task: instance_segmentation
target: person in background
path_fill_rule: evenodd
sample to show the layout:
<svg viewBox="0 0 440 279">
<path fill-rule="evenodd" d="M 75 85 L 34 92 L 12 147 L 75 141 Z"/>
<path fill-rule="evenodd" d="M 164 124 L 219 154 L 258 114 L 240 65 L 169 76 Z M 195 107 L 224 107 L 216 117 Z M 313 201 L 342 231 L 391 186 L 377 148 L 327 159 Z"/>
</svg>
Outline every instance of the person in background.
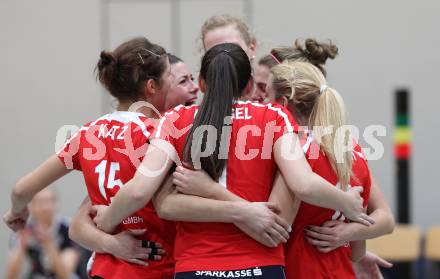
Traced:
<svg viewBox="0 0 440 279">
<path fill-rule="evenodd" d="M 55 192 L 49 189 L 45 189 L 36 195 L 33 199 L 30 205 L 30 210 L 31 218 L 25 229 L 13 235 L 11 241 L 12 249 L 7 266 L 7 279 L 23 278 L 32 279 L 48 279 L 57 278 L 62 279 L 79 278 L 75 273 L 80 257 L 80 252 L 75 243 L 68 238 L 68 224 L 66 220 L 56 215 L 57 209 L 57 198 Z M 27 262 L 29 262 L 29 268 L 26 269 Z"/>
<path fill-rule="evenodd" d="M 252 71 L 252 75 L 254 75 L 253 62 L 255 59 L 257 48 L 257 40 L 247 24 L 242 19 L 226 14 L 222 15 L 216 15 L 209 18 L 202 24 L 200 35 L 201 47 L 204 52 L 219 44 L 226 43 L 233 43 L 239 45 L 246 53 L 251 63 Z M 244 100 L 248 99 L 252 99 L 253 91 L 250 91 L 246 96 L 242 96 Z"/>
<path fill-rule="evenodd" d="M 246 23 L 239 18 L 226 14 L 222 15 L 217 15 L 209 18 L 202 24 L 200 38 L 202 43 L 202 47 L 205 52 L 213 47 L 213 46 L 224 43 L 233 43 L 239 45 L 246 53 L 252 63 L 255 58 L 257 47 L 257 42 L 255 37 Z"/>
</svg>

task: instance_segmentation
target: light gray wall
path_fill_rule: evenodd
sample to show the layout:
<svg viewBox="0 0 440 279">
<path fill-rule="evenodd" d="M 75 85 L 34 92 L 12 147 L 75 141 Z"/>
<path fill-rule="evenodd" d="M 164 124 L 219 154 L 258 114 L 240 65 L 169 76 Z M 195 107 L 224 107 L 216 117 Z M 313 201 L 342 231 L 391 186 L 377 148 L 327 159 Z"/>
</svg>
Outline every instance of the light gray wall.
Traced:
<svg viewBox="0 0 440 279">
<path fill-rule="evenodd" d="M 382 160 L 371 162 L 372 171 L 379 181 L 389 203 L 395 209 L 395 199 L 392 128 L 393 124 L 393 92 L 396 87 L 407 86 L 412 90 L 412 122 L 414 137 L 412 212 L 414 222 L 424 228 L 440 222 L 437 212 L 440 212 L 438 183 L 440 176 L 436 171 L 438 151 L 433 148 L 439 135 L 434 115 L 440 100 L 438 82 L 440 59 L 440 35 L 438 31 L 440 20 L 436 13 L 440 8 L 437 1 L 384 1 L 355 2 L 347 0 L 335 1 L 299 1 L 275 0 L 269 1 L 195 0 L 181 1 L 177 7 L 165 0 L 126 4 L 118 0 L 108 5 L 109 23 L 105 44 L 113 48 L 125 39 L 137 35 L 144 35 L 180 55 L 196 72 L 199 62 L 196 41 L 200 26 L 204 19 L 213 14 L 228 13 L 249 18 L 259 40 L 259 55 L 263 54 L 274 45 L 289 44 L 297 37 L 331 38 L 340 47 L 340 56 L 328 63 L 329 83 L 342 93 L 349 108 L 352 122 L 362 128 L 371 124 L 381 124 L 387 126 L 387 135 L 384 139 L 385 154 Z M 9 192 L 16 180 L 53 153 L 56 132 L 62 125 L 71 124 L 80 125 L 111 109 L 111 103 L 94 79 L 93 71 L 102 43 L 100 1 L 43 0 L 39 1 L 3 0 L 0 4 L 0 62 L 0 91 L 3 99 L 0 103 L 0 115 L 3 120 L 0 141 L 3 155 L 0 164 L 0 213 L 5 212 L 9 205 Z M 86 193 L 80 173 L 74 173 L 56 183 L 61 200 L 60 213 L 71 216 Z M 0 225 L 0 274 L 4 274 L 9 231 Z M 173 36 L 172 28 L 179 29 L 178 37 Z M 181 23 L 173 26 L 172 18 Z"/>
<path fill-rule="evenodd" d="M 9 195 L 11 187 L 21 176 L 30 171 L 54 153 L 56 132 L 62 125 L 71 124 L 80 125 L 99 116 L 101 112 L 101 93 L 93 75 L 93 71 L 100 49 L 98 1 L 58 1 L 48 0 L 36 1 L 13 0 L 0 2 L 0 29 L 1 39 L 0 64 L 0 90 L 2 98 L 0 102 L 0 113 L 3 125 L 0 140 L 2 157 L 0 163 L 0 211 L 3 215 L 9 206 Z M 61 201 L 60 210 L 65 215 L 72 215 L 86 193 L 81 173 L 74 173 L 56 182 Z M 8 249 L 9 230 L 1 223 L 0 228 L 0 277 L 4 278 Z"/>
</svg>

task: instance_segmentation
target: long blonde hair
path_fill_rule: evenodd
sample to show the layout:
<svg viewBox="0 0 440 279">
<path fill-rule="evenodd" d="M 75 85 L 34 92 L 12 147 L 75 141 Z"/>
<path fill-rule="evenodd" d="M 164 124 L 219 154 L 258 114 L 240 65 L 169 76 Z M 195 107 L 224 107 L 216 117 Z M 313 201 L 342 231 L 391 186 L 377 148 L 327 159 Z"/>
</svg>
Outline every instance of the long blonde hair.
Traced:
<svg viewBox="0 0 440 279">
<path fill-rule="evenodd" d="M 347 124 L 347 118 L 345 106 L 342 98 L 336 90 L 327 86 L 325 78 L 320 69 L 309 63 L 303 62 L 285 62 L 274 67 L 270 70 L 273 76 L 273 87 L 276 92 L 276 98 L 284 97 L 294 105 L 295 113 L 308 120 L 307 125 L 324 151 L 337 175 L 342 188 L 346 191 L 352 172 L 352 152 L 343 152 L 341 146 L 347 146 L 350 142 L 350 137 L 344 134 L 341 142 L 337 133 L 338 129 Z M 322 127 L 332 130 L 327 134 L 323 134 Z"/>
</svg>

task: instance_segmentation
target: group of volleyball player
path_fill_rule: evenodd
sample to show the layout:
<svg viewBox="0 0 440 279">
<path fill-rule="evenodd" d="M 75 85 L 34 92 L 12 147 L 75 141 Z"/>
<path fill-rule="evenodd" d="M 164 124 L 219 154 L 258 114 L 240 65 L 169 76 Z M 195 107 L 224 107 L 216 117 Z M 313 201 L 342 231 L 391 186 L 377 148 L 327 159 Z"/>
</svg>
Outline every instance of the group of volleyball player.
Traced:
<svg viewBox="0 0 440 279">
<path fill-rule="evenodd" d="M 118 102 L 117 110 L 84 125 L 68 139 L 62 149 L 16 183 L 11 193 L 12 207 L 3 217 L 6 223 L 14 232 L 25 227 L 28 216 L 27 205 L 35 194 L 74 169 L 83 172 L 88 194 L 71 223 L 69 234 L 72 239 L 95 252 L 90 261 L 91 278 L 320 278 L 355 278 L 355 271 L 374 279 L 379 277 L 376 264 L 380 259 L 366 251 L 364 240 L 392 232 L 394 225 L 393 217 L 370 171 L 361 147 L 350 137 L 338 135 L 337 129 L 347 124 L 346 110 L 341 96 L 326 80 L 325 62 L 336 57 L 338 50 L 332 43 L 321 43 L 311 39 L 296 41 L 293 46 L 274 48 L 252 68 L 257 43 L 245 23 L 234 17 L 224 15 L 211 17 L 202 25 L 201 36 L 204 51 L 196 84 L 187 66 L 180 58 L 168 53 L 161 46 L 141 37 L 124 42 L 112 51 L 102 51 L 96 67 L 98 80 Z M 200 105 L 196 104 L 198 90 L 204 94 Z M 331 127 L 326 133 L 313 127 Z M 341 147 L 352 146 L 348 152 Z"/>
</svg>

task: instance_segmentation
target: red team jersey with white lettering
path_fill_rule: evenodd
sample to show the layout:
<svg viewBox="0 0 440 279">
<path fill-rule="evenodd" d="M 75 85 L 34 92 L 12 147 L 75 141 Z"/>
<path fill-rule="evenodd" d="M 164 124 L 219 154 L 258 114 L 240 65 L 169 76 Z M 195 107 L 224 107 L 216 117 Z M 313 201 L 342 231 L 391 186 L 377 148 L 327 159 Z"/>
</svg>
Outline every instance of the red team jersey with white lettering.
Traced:
<svg viewBox="0 0 440 279">
<path fill-rule="evenodd" d="M 143 115 L 139 113 L 118 111 L 104 116 L 91 123 L 85 125 L 67 141 L 65 145 L 58 153 L 59 158 L 67 167 L 82 171 L 87 187 L 88 194 L 93 204 L 109 205 L 112 197 L 116 195 L 119 189 L 133 177 L 146 151 L 150 134 L 153 128 L 152 123 Z M 117 227 L 117 232 L 130 229 L 147 229 L 146 233 L 138 238 L 154 241 L 162 244 L 167 253 L 161 261 L 150 261 L 147 267 L 128 263 L 118 259 L 109 254 L 103 254 L 97 253 L 91 271 L 91 276 L 99 276 L 103 278 L 137 278 L 168 279 L 173 277 L 174 263 L 172 250 L 174 246 L 175 230 L 175 224 L 163 220 L 158 217 L 151 202 L 147 206 L 127 218 Z"/>
<path fill-rule="evenodd" d="M 331 220 L 337 220 L 346 221 L 344 216 L 340 212 L 315 206 L 302 202 L 294 222 L 291 235 L 289 240 L 285 247 L 286 264 L 285 269 L 287 279 L 310 278 L 318 279 L 331 278 L 337 279 L 346 278 L 355 278 L 351 260 L 351 248 L 349 245 L 339 248 L 328 253 L 322 253 L 317 250 L 315 246 L 309 244 L 305 238 L 305 234 L 304 229 L 309 225 L 320 226 L 325 222 Z M 335 186 L 339 187 L 338 180 L 336 175 L 331 165 L 324 152 L 319 150 L 319 146 L 310 135 L 306 143 L 303 147 L 307 159 L 313 171 Z M 350 185 L 363 187 L 362 197 L 364 200 L 364 208 L 368 203 L 371 184 L 369 169 L 365 158 L 360 147 L 356 143 L 353 153 L 353 175 L 350 181 Z"/>
<path fill-rule="evenodd" d="M 246 102 L 238 101 L 233 106 L 233 117 L 227 163 L 219 182 L 233 193 L 249 201 L 256 202 L 268 201 L 277 167 L 272 155 L 273 145 L 284 133 L 295 131 L 297 126 L 290 114 L 285 108 L 277 105 Z M 206 223 L 178 222 L 175 246 L 176 272 L 182 272 L 202 270 L 228 270 L 275 265 L 284 266 L 284 257 L 282 244 L 275 248 L 269 248 L 260 244 L 242 232 L 232 224 L 220 223 Z M 166 113 L 154 134 L 154 138 L 164 139 L 173 145 L 182 161 L 184 147 L 189 129 L 192 125 L 198 106 L 179 106 Z"/>
</svg>

